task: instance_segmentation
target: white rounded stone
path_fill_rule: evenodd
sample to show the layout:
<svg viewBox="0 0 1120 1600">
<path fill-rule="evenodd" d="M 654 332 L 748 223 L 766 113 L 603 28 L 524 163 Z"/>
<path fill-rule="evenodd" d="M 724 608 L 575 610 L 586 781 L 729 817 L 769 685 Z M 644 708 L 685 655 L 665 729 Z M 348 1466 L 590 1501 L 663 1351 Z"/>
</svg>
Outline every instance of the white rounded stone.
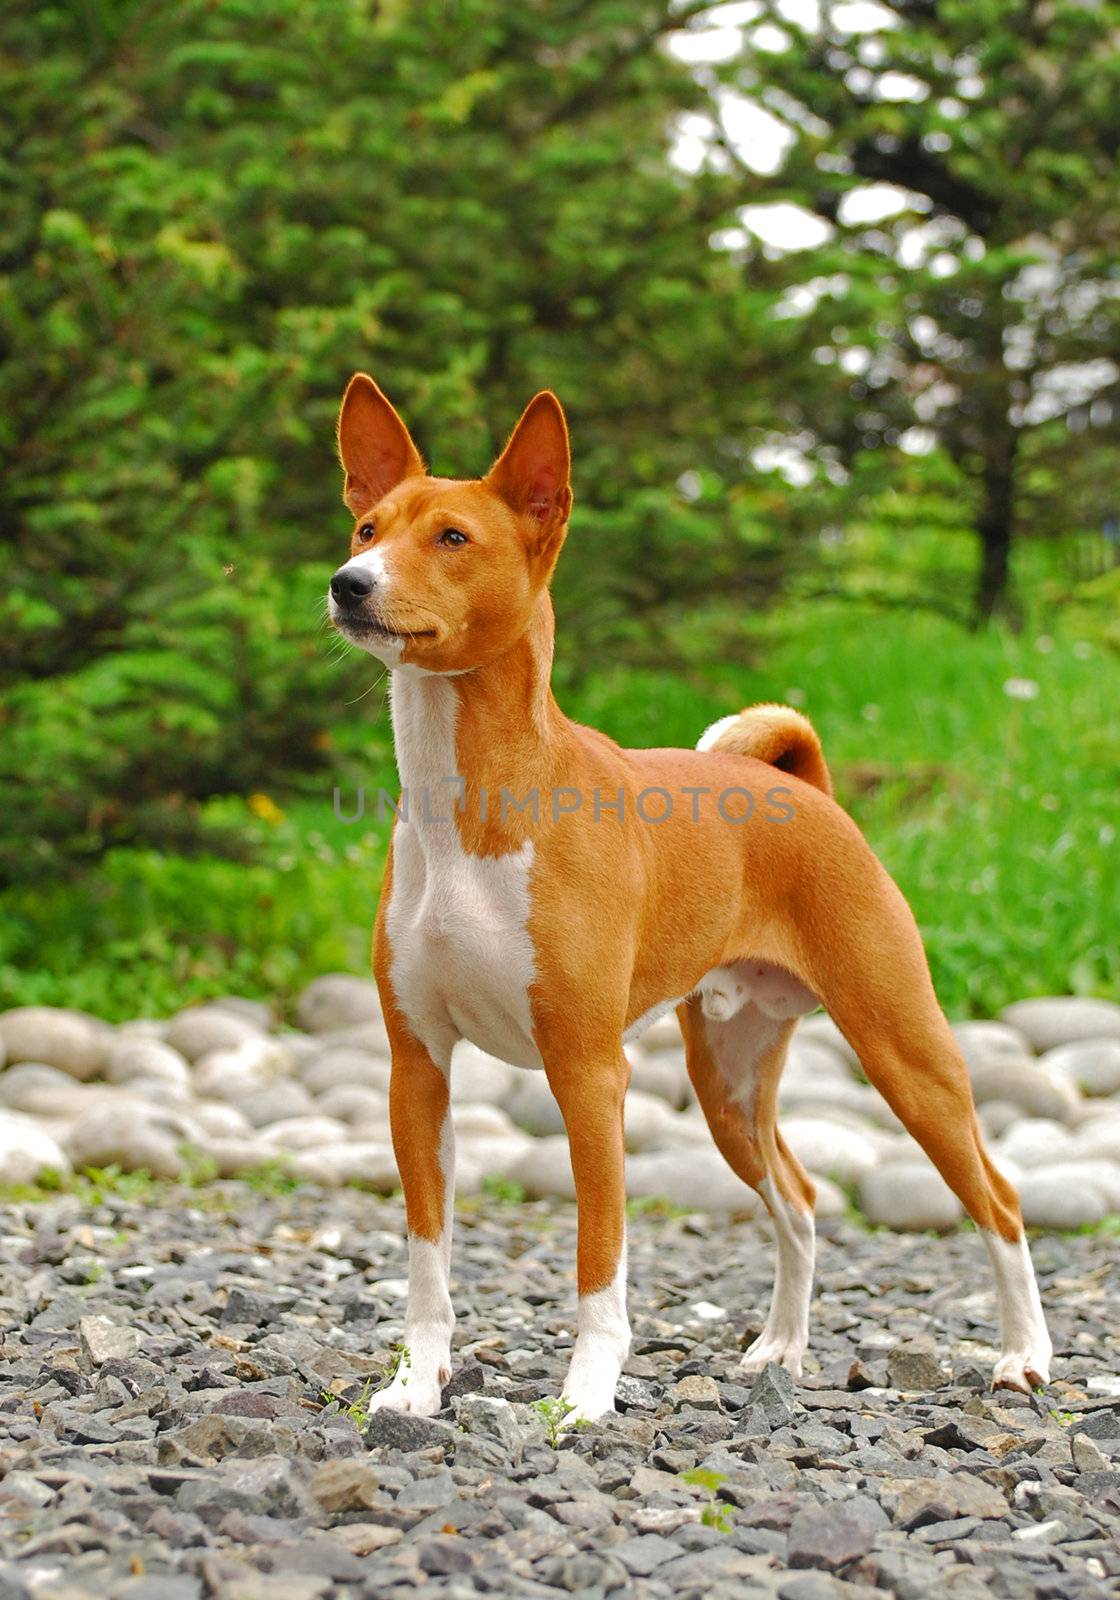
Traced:
<svg viewBox="0 0 1120 1600">
<path fill-rule="evenodd" d="M 800 1019 L 794 1037 L 794 1043 L 809 1042 L 822 1046 L 841 1058 L 851 1072 L 862 1073 L 862 1068 L 857 1054 L 828 1013 L 819 1012 Z"/>
<path fill-rule="evenodd" d="M 83 1085 L 79 1087 L 70 1075 L 44 1063 L 27 1062 L 10 1067 L 0 1077 L 0 1104 L 13 1110 L 39 1116 L 72 1115 L 82 1107 L 96 1090 Z"/>
<path fill-rule="evenodd" d="M 530 1198 L 556 1197 L 570 1200 L 575 1198 L 574 1180 L 572 1175 L 568 1142 L 565 1136 L 552 1136 L 533 1140 L 523 1153 L 511 1164 L 505 1176 L 519 1184 Z"/>
<path fill-rule="evenodd" d="M 313 980 L 302 993 L 297 1004 L 297 1021 L 300 1028 L 309 1033 L 320 1034 L 351 1025 L 381 1019 L 381 1009 L 377 988 L 372 979 L 348 974 L 328 974 Z"/>
<path fill-rule="evenodd" d="M 977 1108 L 979 1120 L 986 1136 L 991 1139 L 998 1138 L 1012 1126 L 1025 1118 L 1021 1107 L 1009 1101 L 997 1100 L 989 1100 Z"/>
<path fill-rule="evenodd" d="M 1039 1168 L 1025 1174 L 1019 1192 L 1024 1221 L 1029 1226 L 1051 1229 L 1072 1229 L 1101 1222 L 1109 1209 L 1104 1196 L 1096 1186 L 1086 1181 L 1071 1181 L 1068 1168 L 1063 1165 L 1050 1168 Z"/>
<path fill-rule="evenodd" d="M 662 1099 L 632 1088 L 625 1096 L 624 1110 L 625 1148 L 634 1152 L 673 1148 L 679 1143 L 678 1130 L 681 1117 Z"/>
<path fill-rule="evenodd" d="M 259 1128 L 291 1118 L 309 1116 L 324 1108 L 318 1106 L 304 1085 L 295 1079 L 282 1079 L 265 1085 L 237 1098 L 233 1103 L 249 1125 Z"/>
<path fill-rule="evenodd" d="M 1051 1119 L 1035 1118 L 1023 1118 L 1007 1129 L 995 1144 L 994 1153 L 1010 1159 L 1025 1169 L 1048 1165 L 1062 1159 L 1073 1143 L 1072 1137 L 1064 1125 Z"/>
<path fill-rule="evenodd" d="M 487 1179 L 508 1179 L 521 1160 L 530 1155 L 536 1142 L 512 1127 L 508 1133 L 498 1136 L 465 1136 L 456 1138 L 456 1190 L 463 1193 L 474 1192 L 484 1187 Z"/>
<path fill-rule="evenodd" d="M 691 1100 L 691 1090 L 682 1054 L 665 1052 L 649 1053 L 634 1044 L 628 1044 L 624 1049 L 631 1066 L 630 1089 L 654 1096 L 675 1109 L 683 1109 Z"/>
<path fill-rule="evenodd" d="M 1094 1097 L 1107 1097 L 1120 1093 L 1120 1038 L 1100 1038 L 1082 1040 L 1056 1047 L 1041 1057 L 1039 1065 L 1071 1083 L 1082 1093 Z"/>
<path fill-rule="evenodd" d="M 231 1105 L 210 1101 L 196 1101 L 192 1109 L 192 1117 L 207 1138 L 233 1138 L 248 1137 L 251 1132 L 251 1124 L 241 1111 Z"/>
<path fill-rule="evenodd" d="M 279 1040 L 256 1034 L 234 1045 L 211 1050 L 194 1062 L 192 1079 L 196 1093 L 203 1097 L 226 1099 L 236 1103 L 255 1091 L 287 1078 L 293 1069 L 291 1054 Z"/>
<path fill-rule="evenodd" d="M 964 1213 L 960 1201 L 929 1162 L 901 1160 L 886 1163 L 864 1177 L 859 1186 L 860 1206 L 870 1223 L 901 1231 L 943 1231 L 956 1225 Z"/>
<path fill-rule="evenodd" d="M 466 1041 L 460 1041 L 453 1050 L 450 1074 L 452 1103 L 487 1103 L 501 1106 L 513 1091 L 520 1075 L 517 1069 Z"/>
<path fill-rule="evenodd" d="M 838 1185 L 826 1177 L 815 1175 L 813 1181 L 816 1192 L 814 1211 L 816 1217 L 822 1219 L 844 1216 L 848 1210 L 849 1204 L 848 1197 Z"/>
<path fill-rule="evenodd" d="M 30 1118 L 11 1112 L 0 1112 L 0 1184 L 9 1185 L 33 1184 L 45 1170 L 65 1175 L 71 1171 L 71 1163 L 60 1144 Z"/>
<path fill-rule="evenodd" d="M 1062 1077 L 1047 1071 L 1036 1062 L 1018 1062 L 1009 1058 L 1005 1060 L 992 1060 L 974 1068 L 972 1074 L 973 1096 L 978 1106 L 992 1099 L 1018 1104 L 1028 1116 L 1069 1123 L 1077 1120 L 1081 1106 L 1081 1099 L 1075 1087 Z"/>
<path fill-rule="evenodd" d="M 1024 1036 L 1013 1028 L 1001 1022 L 985 1021 L 965 1021 L 952 1024 L 952 1029 L 970 1072 L 976 1068 L 1000 1062 L 1023 1063 L 1034 1059 Z"/>
<path fill-rule="evenodd" d="M 753 1216 L 762 1206 L 761 1196 L 738 1178 L 715 1149 L 694 1146 L 685 1150 L 651 1152 L 628 1157 L 626 1164 L 626 1188 L 628 1197 L 662 1201 L 690 1210 Z"/>
<path fill-rule="evenodd" d="M 206 1139 L 200 1146 L 202 1156 L 213 1162 L 220 1178 L 235 1178 L 258 1171 L 265 1167 L 275 1167 L 278 1162 L 285 1170 L 289 1169 L 291 1158 L 283 1149 L 264 1147 L 258 1139 L 232 1134 Z"/>
<path fill-rule="evenodd" d="M 184 1092 L 188 1092 L 191 1084 L 189 1068 L 185 1059 L 180 1053 L 161 1041 L 129 1034 L 123 1035 L 118 1034 L 111 1043 L 104 1075 L 111 1084 L 126 1084 L 137 1078 L 157 1079 Z"/>
<path fill-rule="evenodd" d="M 811 1173 L 830 1177 L 842 1184 L 856 1183 L 878 1165 L 878 1158 L 874 1145 L 862 1132 L 822 1117 L 792 1116 L 781 1119 L 782 1137 L 792 1151 Z"/>
<path fill-rule="evenodd" d="M 323 1115 L 335 1118 L 352 1126 L 379 1123 L 388 1126 L 388 1099 L 386 1093 L 358 1084 L 341 1084 L 325 1091 L 313 1104 L 316 1110 Z"/>
<path fill-rule="evenodd" d="M 208 1004 L 237 1016 L 264 1032 L 270 1031 L 276 1021 L 274 1009 L 271 1004 L 265 1001 L 239 996 L 225 996 L 209 1001 Z"/>
<path fill-rule="evenodd" d="M 290 1150 L 314 1150 L 347 1142 L 351 1131 L 346 1124 L 328 1117 L 311 1115 L 292 1117 L 258 1129 L 258 1136 L 262 1144 Z"/>
<path fill-rule="evenodd" d="M 678 1020 L 674 1011 L 670 1011 L 655 1021 L 638 1036 L 643 1049 L 653 1052 L 665 1050 L 680 1050 L 683 1042 Z"/>
<path fill-rule="evenodd" d="M 1076 1041 L 1103 1038 L 1120 1039 L 1120 1004 L 1108 1000 L 1065 996 L 1023 1000 L 1008 1006 L 1001 1013 L 1001 1019 L 1021 1032 L 1036 1052 L 1042 1053 Z"/>
<path fill-rule="evenodd" d="M 515 1089 L 505 1102 L 504 1108 L 517 1125 L 538 1138 L 562 1134 L 565 1130 L 562 1115 L 543 1072 L 524 1073 Z"/>
<path fill-rule="evenodd" d="M 400 1180 L 391 1145 L 386 1142 L 354 1142 L 304 1150 L 290 1157 L 289 1170 L 300 1180 L 328 1187 L 340 1187 L 348 1184 L 387 1194 L 400 1187 Z"/>
<path fill-rule="evenodd" d="M 172 1018 L 167 1027 L 164 1042 L 192 1063 L 213 1052 L 229 1050 L 247 1041 L 259 1040 L 262 1036 L 260 1029 L 245 1019 L 217 1006 L 202 1004 L 185 1009 Z"/>
<path fill-rule="evenodd" d="M 176 1178 L 181 1174 L 183 1163 L 179 1148 L 184 1141 L 185 1128 L 174 1129 L 167 1118 L 153 1117 L 154 1108 L 122 1096 L 119 1100 L 98 1105 L 78 1121 L 63 1137 L 64 1148 L 74 1166 L 102 1168 L 116 1166 L 127 1172 L 145 1170 L 157 1177 Z"/>
<path fill-rule="evenodd" d="M 516 1135 L 522 1138 L 509 1115 L 499 1107 L 485 1103 L 464 1103 L 451 1106 L 452 1122 L 456 1137 L 498 1138 Z"/>
<path fill-rule="evenodd" d="M 334 1047 L 301 1065 L 300 1076 L 305 1087 L 316 1097 L 335 1087 L 357 1085 L 387 1094 L 390 1081 L 390 1064 L 387 1059 L 356 1049 Z"/>
<path fill-rule="evenodd" d="M 59 1008 L 27 1006 L 0 1013 L 0 1037 L 8 1062 L 14 1064 L 29 1062 L 49 1065 L 80 1081 L 88 1080 L 101 1070 L 107 1057 L 112 1031 L 103 1023 L 82 1013 Z"/>
</svg>

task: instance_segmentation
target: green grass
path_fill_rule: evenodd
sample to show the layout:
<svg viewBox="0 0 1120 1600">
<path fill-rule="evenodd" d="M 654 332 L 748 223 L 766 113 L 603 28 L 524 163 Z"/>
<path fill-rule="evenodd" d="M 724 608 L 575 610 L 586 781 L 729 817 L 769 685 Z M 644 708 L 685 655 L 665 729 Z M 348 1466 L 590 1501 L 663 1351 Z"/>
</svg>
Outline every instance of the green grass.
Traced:
<svg viewBox="0 0 1120 1600">
<path fill-rule="evenodd" d="M 692 744 L 710 720 L 755 699 L 789 699 L 806 708 L 821 732 L 840 795 L 910 899 L 925 937 L 938 990 L 951 1016 L 990 1015 L 1014 998 L 1043 993 L 1109 994 L 1120 966 L 1120 884 L 1115 843 L 1120 766 L 1115 707 L 1120 704 L 1120 645 L 1108 622 L 1068 609 L 1017 635 L 1000 628 L 973 635 L 936 616 L 819 602 L 766 621 L 747 664 L 694 675 L 604 669 L 561 698 L 567 711 L 630 744 Z M 233 991 L 288 1002 L 315 974 L 332 969 L 368 970 L 369 932 L 390 823 L 371 816 L 354 825 L 335 818 L 331 785 L 318 798 L 269 796 L 272 806 L 226 799 L 211 808 L 223 820 L 249 819 L 261 852 L 256 865 L 119 850 L 78 883 L 42 885 L 8 894 L 0 934 L 0 1005 L 41 1003 L 79 1006 L 112 1019 L 171 1012 L 190 1000 Z M 369 800 L 393 777 L 380 758 L 364 776 Z M 1012 699 L 1003 686 L 1013 678 L 1038 685 L 1035 699 Z M 365 664 L 353 662 L 346 691 L 360 692 Z M 355 787 L 343 788 L 343 810 L 353 807 Z"/>
<path fill-rule="evenodd" d="M 180 1152 L 185 1162 L 179 1178 L 159 1178 L 145 1168 L 125 1172 L 116 1163 L 103 1168 L 85 1167 L 65 1175 L 51 1168 L 43 1168 L 32 1182 L 0 1185 L 0 1205 L 43 1201 L 65 1194 L 75 1196 L 86 1210 L 114 1201 L 173 1205 L 179 1202 L 209 1206 L 234 1205 L 242 1185 L 259 1195 L 279 1198 L 301 1187 L 300 1181 L 287 1172 L 280 1161 L 269 1161 L 235 1179 L 218 1180 L 215 1164 L 202 1159 L 187 1145 Z"/>
</svg>

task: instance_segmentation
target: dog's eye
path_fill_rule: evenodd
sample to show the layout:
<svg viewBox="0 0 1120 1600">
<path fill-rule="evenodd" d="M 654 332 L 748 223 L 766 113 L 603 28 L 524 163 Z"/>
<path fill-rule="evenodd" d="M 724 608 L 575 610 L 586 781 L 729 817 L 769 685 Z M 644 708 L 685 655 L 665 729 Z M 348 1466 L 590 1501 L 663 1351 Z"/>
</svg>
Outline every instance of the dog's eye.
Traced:
<svg viewBox="0 0 1120 1600">
<path fill-rule="evenodd" d="M 358 532 L 359 539 L 363 542 L 367 542 L 373 539 L 375 532 L 375 528 L 373 524 L 367 522 L 359 527 Z"/>
<path fill-rule="evenodd" d="M 437 543 L 447 547 L 459 547 L 465 545 L 469 542 L 467 535 L 457 528 L 449 528 L 442 531 L 438 537 Z"/>
</svg>

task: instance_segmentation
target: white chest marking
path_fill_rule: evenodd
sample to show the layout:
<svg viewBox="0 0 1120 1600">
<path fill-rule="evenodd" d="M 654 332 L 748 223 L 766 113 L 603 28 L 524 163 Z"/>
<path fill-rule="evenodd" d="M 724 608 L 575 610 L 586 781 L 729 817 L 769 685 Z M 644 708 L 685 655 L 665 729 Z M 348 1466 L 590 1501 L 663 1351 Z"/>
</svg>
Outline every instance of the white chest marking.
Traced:
<svg viewBox="0 0 1120 1600">
<path fill-rule="evenodd" d="M 385 924 L 391 952 L 390 975 L 396 997 L 412 1028 L 439 1063 L 445 1065 L 459 1036 L 516 1066 L 539 1067 L 542 1063 L 533 1036 L 529 988 L 536 974 L 535 954 L 528 930 L 533 844 L 527 840 L 519 850 L 500 857 L 475 856 L 463 850 L 452 812 L 458 792 L 455 746 L 456 695 L 453 685 L 441 677 L 400 669 L 393 674 L 392 707 L 398 766 L 408 801 L 408 819 L 397 822 L 394 834 L 393 885 Z"/>
</svg>

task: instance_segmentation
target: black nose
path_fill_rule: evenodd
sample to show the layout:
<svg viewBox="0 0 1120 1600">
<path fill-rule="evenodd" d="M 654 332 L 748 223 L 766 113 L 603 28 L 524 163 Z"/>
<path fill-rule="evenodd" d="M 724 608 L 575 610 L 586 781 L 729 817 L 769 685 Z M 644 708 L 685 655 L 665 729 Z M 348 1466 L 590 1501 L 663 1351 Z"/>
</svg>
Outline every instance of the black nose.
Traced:
<svg viewBox="0 0 1120 1600">
<path fill-rule="evenodd" d="M 357 607 L 372 593 L 374 586 L 374 577 L 364 568 L 345 565 L 337 571 L 330 581 L 330 593 L 337 604 L 347 607 Z"/>
</svg>

